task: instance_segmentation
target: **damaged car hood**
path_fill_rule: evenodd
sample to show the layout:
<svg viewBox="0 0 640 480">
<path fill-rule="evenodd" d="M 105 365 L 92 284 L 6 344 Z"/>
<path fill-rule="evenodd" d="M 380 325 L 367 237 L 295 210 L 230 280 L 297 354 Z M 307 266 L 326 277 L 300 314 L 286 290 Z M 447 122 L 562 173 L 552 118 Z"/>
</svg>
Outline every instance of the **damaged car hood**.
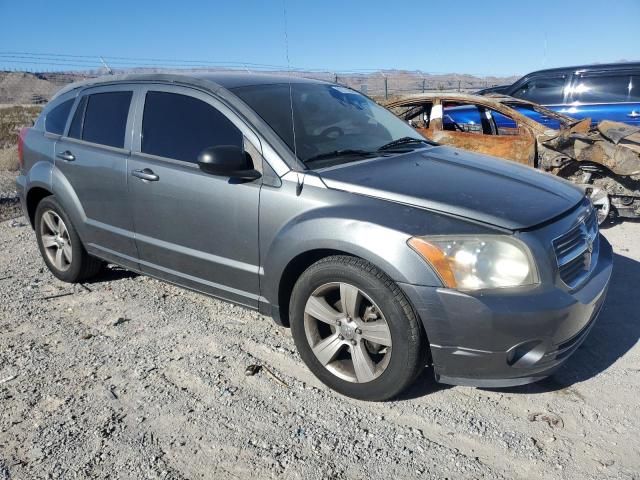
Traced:
<svg viewBox="0 0 640 480">
<path fill-rule="evenodd" d="M 623 123 L 610 121 L 602 121 L 595 128 L 590 128 L 590 119 L 587 118 L 569 127 L 556 131 L 546 131 L 537 138 L 541 147 L 540 156 L 544 167 L 548 169 L 562 167 L 566 161 L 573 160 L 601 164 L 617 175 L 624 176 L 640 175 L 640 129 Z"/>
<path fill-rule="evenodd" d="M 328 187 L 428 209 L 467 218 L 512 230 L 524 229 L 537 225 L 560 215 L 582 201 L 584 194 L 582 190 L 559 178 L 510 162 L 443 146 L 439 146 L 390 157 L 382 157 L 325 169 L 318 172 Z"/>
</svg>

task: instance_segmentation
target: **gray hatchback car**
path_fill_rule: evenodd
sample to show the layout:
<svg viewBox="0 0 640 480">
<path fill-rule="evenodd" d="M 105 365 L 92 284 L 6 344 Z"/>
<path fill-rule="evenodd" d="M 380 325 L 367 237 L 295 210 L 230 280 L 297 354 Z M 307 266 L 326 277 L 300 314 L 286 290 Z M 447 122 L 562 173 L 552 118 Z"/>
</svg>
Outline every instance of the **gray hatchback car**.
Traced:
<svg viewBox="0 0 640 480">
<path fill-rule="evenodd" d="M 290 327 L 301 358 L 321 381 L 345 395 L 368 400 L 390 399 L 411 384 L 426 365 L 432 365 L 437 382 L 493 387 L 518 385 L 542 379 L 563 363 L 586 337 L 603 303 L 612 269 L 612 249 L 598 231 L 595 212 L 583 192 L 565 181 L 516 164 L 430 143 L 412 128 L 363 95 L 342 86 L 314 80 L 249 74 L 222 74 L 198 76 L 153 74 L 103 78 L 66 87 L 47 105 L 33 127 L 21 132 L 19 145 L 21 165 L 18 187 L 24 212 L 32 223 L 45 264 L 61 281 L 76 282 L 91 278 L 107 262 L 255 309 Z"/>
</svg>

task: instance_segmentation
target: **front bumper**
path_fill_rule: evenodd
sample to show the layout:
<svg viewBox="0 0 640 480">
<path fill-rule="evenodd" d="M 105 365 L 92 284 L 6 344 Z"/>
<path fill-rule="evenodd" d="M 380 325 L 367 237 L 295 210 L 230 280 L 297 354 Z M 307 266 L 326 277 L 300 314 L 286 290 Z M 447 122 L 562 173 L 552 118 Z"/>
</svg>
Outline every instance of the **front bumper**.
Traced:
<svg viewBox="0 0 640 480">
<path fill-rule="evenodd" d="M 578 290 L 570 291 L 555 285 L 542 285 L 499 292 L 469 294 L 449 289 L 401 284 L 424 324 L 429 339 L 436 380 L 443 383 L 485 387 L 505 387 L 526 384 L 543 379 L 559 367 L 582 343 L 591 329 L 604 302 L 612 270 L 612 248 L 605 239 L 601 238 L 598 262 L 588 280 Z"/>
</svg>

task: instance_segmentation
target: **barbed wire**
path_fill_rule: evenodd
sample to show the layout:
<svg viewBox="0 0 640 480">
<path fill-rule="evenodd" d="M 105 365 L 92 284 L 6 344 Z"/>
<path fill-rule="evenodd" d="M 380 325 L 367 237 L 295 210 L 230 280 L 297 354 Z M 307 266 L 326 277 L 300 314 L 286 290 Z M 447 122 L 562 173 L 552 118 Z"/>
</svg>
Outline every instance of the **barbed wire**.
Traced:
<svg viewBox="0 0 640 480">
<path fill-rule="evenodd" d="M 242 68 L 249 67 L 256 70 L 267 69 L 303 71 L 308 72 L 331 72 L 339 74 L 354 74 L 361 73 L 366 74 L 378 72 L 391 72 L 398 71 L 418 74 L 425 76 L 450 75 L 488 77 L 511 77 L 513 74 L 471 72 L 463 74 L 441 71 L 430 71 L 397 69 L 385 67 L 376 67 L 343 69 L 328 67 L 301 67 L 292 65 L 259 63 L 248 61 L 228 61 L 196 59 L 157 58 L 149 57 L 120 56 L 100 55 L 83 55 L 55 53 L 14 51 L 0 51 L 0 69 L 3 64 L 11 63 L 30 64 L 42 66 L 50 65 L 63 66 L 87 66 L 98 67 L 102 66 L 101 57 L 112 67 L 124 66 L 128 67 L 133 66 L 163 68 L 175 66 L 204 68 L 209 67 L 232 68 Z"/>
<path fill-rule="evenodd" d="M 386 99 L 411 94 L 438 91 L 453 91 L 472 92 L 483 88 L 512 82 L 516 77 L 480 77 L 469 74 L 439 74 L 405 70 L 356 69 L 352 71 L 336 71 L 329 69 L 313 69 L 247 62 L 205 62 L 197 60 L 183 60 L 152 58 L 56 54 L 52 53 L 16 52 L 0 52 L 0 104 L 25 103 L 36 104 L 45 103 L 63 86 L 70 83 L 111 73 L 121 74 L 130 73 L 203 73 L 227 71 L 246 71 L 284 75 L 288 74 L 338 83 L 360 91 L 370 96 Z M 23 75 L 19 77 L 11 77 L 9 73 Z"/>
</svg>

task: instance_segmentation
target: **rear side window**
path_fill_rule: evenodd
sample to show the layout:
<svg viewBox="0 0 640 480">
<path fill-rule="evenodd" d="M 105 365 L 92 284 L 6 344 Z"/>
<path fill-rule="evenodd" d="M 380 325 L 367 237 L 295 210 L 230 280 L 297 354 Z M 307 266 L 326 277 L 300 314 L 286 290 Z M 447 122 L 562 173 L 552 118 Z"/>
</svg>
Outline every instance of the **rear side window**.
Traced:
<svg viewBox="0 0 640 480">
<path fill-rule="evenodd" d="M 614 103 L 621 102 L 640 101 L 640 76 L 633 76 L 629 74 L 622 75 L 602 75 L 579 78 L 571 89 L 572 93 L 572 100 L 584 103 Z"/>
<path fill-rule="evenodd" d="M 83 97 L 76 110 L 69 132 L 69 137 L 80 138 L 86 141 L 103 145 L 120 148 L 124 148 L 125 133 L 128 113 L 132 95 L 132 91 L 119 91 L 93 94 Z"/>
<path fill-rule="evenodd" d="M 70 99 L 53 108 L 46 116 L 45 121 L 45 131 L 51 133 L 59 135 L 63 134 L 70 111 L 75 99 Z"/>
<path fill-rule="evenodd" d="M 512 94 L 513 97 L 524 99 L 540 104 L 546 105 L 553 104 L 562 104 L 564 100 L 564 95 L 565 77 L 548 77 L 546 78 L 535 78 L 530 80 Z"/>
<path fill-rule="evenodd" d="M 208 147 L 223 145 L 236 145 L 242 147 L 243 143 L 242 133 L 223 114 L 207 103 L 190 96 L 165 92 L 149 91 L 146 95 L 143 118 L 141 151 L 148 154 L 195 163 L 200 152 Z"/>
</svg>

